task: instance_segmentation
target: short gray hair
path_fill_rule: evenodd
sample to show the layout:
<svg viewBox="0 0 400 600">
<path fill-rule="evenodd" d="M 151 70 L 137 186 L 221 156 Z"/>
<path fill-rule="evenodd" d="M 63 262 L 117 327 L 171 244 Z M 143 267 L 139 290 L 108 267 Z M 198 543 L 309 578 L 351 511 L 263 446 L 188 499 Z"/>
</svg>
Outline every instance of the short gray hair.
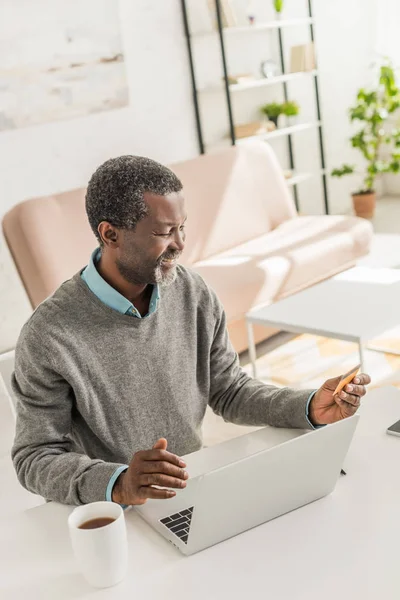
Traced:
<svg viewBox="0 0 400 600">
<path fill-rule="evenodd" d="M 108 160 L 95 170 L 89 182 L 86 194 L 86 210 L 90 226 L 101 244 L 101 240 L 98 230 L 98 225 L 103 221 L 108 222 L 115 227 L 122 229 L 134 229 L 137 223 L 148 214 L 148 208 L 144 200 L 144 192 L 163 196 L 182 190 L 182 184 L 178 177 L 168 168 L 157 162 L 145 157 L 127 155 Z"/>
</svg>

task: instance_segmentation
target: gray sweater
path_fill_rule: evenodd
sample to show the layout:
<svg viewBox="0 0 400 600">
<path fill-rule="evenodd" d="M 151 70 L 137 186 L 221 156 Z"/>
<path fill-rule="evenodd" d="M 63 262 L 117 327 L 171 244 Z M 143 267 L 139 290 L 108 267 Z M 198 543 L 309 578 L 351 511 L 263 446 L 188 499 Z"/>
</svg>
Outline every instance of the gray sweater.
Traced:
<svg viewBox="0 0 400 600">
<path fill-rule="evenodd" d="M 91 292 L 78 274 L 61 286 L 54 295 L 39 306 L 22 330 L 17 347 L 13 385 L 17 400 L 17 426 L 12 455 L 18 477 L 23 486 L 47 499 L 69 504 L 82 504 L 103 499 L 111 476 L 120 465 L 128 464 L 136 451 L 151 448 L 158 438 L 166 437 L 170 451 L 182 456 L 202 447 L 202 424 L 207 404 L 227 421 L 239 424 L 307 428 L 306 406 L 311 390 L 298 391 L 267 386 L 249 377 L 243 372 L 227 335 L 224 311 L 215 294 L 198 275 L 180 266 L 174 284 L 164 288 L 158 310 L 143 320 L 121 314 L 107 307 Z"/>
</svg>

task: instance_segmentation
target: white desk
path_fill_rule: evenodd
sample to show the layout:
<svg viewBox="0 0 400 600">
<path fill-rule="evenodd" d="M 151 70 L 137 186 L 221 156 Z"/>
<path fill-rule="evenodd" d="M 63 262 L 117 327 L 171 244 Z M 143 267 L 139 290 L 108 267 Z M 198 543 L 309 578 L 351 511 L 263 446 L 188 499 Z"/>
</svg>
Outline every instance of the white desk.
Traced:
<svg viewBox="0 0 400 600">
<path fill-rule="evenodd" d="M 400 438 L 385 435 L 385 428 L 400 417 L 400 392 L 392 387 L 370 392 L 364 401 L 360 423 L 345 465 L 349 474 L 340 478 L 335 491 L 332 495 L 190 557 L 184 557 L 149 527 L 132 510 L 126 514 L 132 571 L 123 583 L 107 590 L 95 591 L 83 581 L 74 563 L 68 537 L 67 520 L 70 508 L 52 503 L 9 517 L 0 514 L 1 547 L 0 568 L 0 597 L 12 600 L 120 599 L 127 600 L 170 600 L 240 600 L 253 598 L 307 600 L 392 600 L 400 598 L 399 563 L 400 537 Z"/>
</svg>

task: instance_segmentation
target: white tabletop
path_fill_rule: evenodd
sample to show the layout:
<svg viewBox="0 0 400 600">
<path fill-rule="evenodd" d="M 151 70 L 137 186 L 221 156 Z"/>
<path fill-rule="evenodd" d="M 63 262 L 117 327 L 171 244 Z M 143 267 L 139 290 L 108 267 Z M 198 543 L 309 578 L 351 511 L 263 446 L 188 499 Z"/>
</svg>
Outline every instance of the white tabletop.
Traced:
<svg viewBox="0 0 400 600">
<path fill-rule="evenodd" d="M 247 315 L 249 321 L 296 333 L 309 333 L 352 341 L 368 341 L 374 337 L 398 325 L 398 312 L 396 308 L 400 305 L 400 269 L 356 267 L 266 307 L 252 310 Z"/>
<path fill-rule="evenodd" d="M 400 526 L 400 438 L 386 435 L 385 429 L 400 417 L 400 392 L 394 388 L 385 388 L 368 393 L 362 408 L 360 422 L 345 464 L 348 474 L 341 477 L 332 495 L 190 557 L 184 557 L 138 517 L 132 509 L 126 514 L 130 552 L 131 571 L 125 581 L 117 587 L 98 591 L 91 589 L 82 579 L 74 562 L 68 538 L 67 517 L 71 508 L 52 503 L 9 516 L 0 514 L 1 547 L 0 568 L 0 597 L 15 600 L 117 599 L 232 600 L 247 598 L 310 600 L 349 600 L 398 600 L 400 595 L 399 570 Z"/>
</svg>

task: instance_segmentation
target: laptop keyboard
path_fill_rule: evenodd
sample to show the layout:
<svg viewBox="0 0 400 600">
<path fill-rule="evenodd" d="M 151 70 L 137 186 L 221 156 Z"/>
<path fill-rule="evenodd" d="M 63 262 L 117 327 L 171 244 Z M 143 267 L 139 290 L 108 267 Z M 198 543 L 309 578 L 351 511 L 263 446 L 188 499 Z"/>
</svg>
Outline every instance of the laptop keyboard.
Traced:
<svg viewBox="0 0 400 600">
<path fill-rule="evenodd" d="M 177 536 L 180 540 L 186 544 L 188 543 L 188 538 L 194 506 L 189 508 L 181 511 L 172 515 L 165 517 L 159 521 Z"/>
</svg>

